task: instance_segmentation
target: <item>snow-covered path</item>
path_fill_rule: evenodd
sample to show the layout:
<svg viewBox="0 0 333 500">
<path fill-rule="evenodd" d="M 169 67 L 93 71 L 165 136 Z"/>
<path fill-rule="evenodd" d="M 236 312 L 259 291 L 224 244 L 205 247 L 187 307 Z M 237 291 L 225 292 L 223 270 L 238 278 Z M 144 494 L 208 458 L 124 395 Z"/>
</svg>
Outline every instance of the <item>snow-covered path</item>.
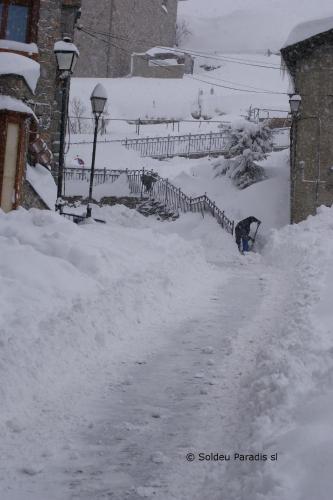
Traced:
<svg viewBox="0 0 333 500">
<path fill-rule="evenodd" d="M 3 287 L 0 295 L 1 309 L 6 312 L 0 325 L 1 432 L 0 500 L 139 500 L 143 498 L 163 500 L 290 500 L 312 500 L 320 476 L 321 500 L 330 500 L 331 426 L 333 412 L 332 379 L 331 291 L 332 243 L 325 237 L 332 229 L 332 209 L 322 209 L 318 217 L 273 233 L 262 254 L 238 255 L 229 236 L 217 231 L 214 221 L 185 217 L 171 225 L 156 224 L 125 208 L 112 208 L 108 225 L 77 227 L 52 214 L 22 211 L 0 218 Z M 279 455 L 279 460 L 233 460 L 233 453 Z M 200 461 L 197 454 L 231 454 L 231 461 Z M 193 452 L 195 460 L 188 463 L 185 454 Z M 320 460 L 312 457 L 313 449 Z"/>
<path fill-rule="evenodd" d="M 166 339 L 165 343 L 149 355 L 138 359 L 125 367 L 122 379 L 115 385 L 111 379 L 102 399 L 97 395 L 85 416 L 90 425 L 76 428 L 75 435 L 68 436 L 75 451 L 63 463 L 54 463 L 48 471 L 35 478 L 35 484 L 48 483 L 52 498 L 89 500 L 149 498 L 187 500 L 207 498 L 221 500 L 223 496 L 223 473 L 226 464 L 197 461 L 197 453 L 236 452 L 235 436 L 243 427 L 239 419 L 238 397 L 240 385 L 253 366 L 256 349 L 260 343 L 260 332 L 252 329 L 252 336 L 245 338 L 242 333 L 255 313 L 263 295 L 263 281 L 255 264 L 230 271 L 230 279 L 209 296 L 202 298 L 202 306 L 196 313 L 176 326 L 165 325 L 160 333 Z M 185 458 L 188 452 L 196 454 L 196 460 L 190 464 Z"/>
</svg>

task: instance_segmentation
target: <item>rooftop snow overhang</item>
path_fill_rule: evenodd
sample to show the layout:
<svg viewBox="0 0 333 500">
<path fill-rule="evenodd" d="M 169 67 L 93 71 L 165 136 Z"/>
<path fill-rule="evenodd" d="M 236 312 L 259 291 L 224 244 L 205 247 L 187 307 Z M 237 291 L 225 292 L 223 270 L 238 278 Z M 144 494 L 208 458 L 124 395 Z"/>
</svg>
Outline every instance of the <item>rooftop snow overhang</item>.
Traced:
<svg viewBox="0 0 333 500">
<path fill-rule="evenodd" d="M 16 113 L 28 116 L 31 116 L 38 124 L 38 119 L 32 109 L 26 104 L 22 101 L 13 97 L 5 95 L 0 95 L 0 112 L 9 112 Z"/>
<path fill-rule="evenodd" d="M 325 45 L 332 46 L 333 50 L 333 27 L 325 32 L 318 33 L 307 38 L 297 41 L 288 45 L 288 40 L 286 45 L 280 50 L 283 60 L 287 68 L 293 77 L 295 72 L 297 61 L 311 54 L 313 50 L 321 46 Z"/>
<path fill-rule="evenodd" d="M 12 75 L 22 77 L 33 94 L 35 92 L 37 84 L 40 74 L 40 66 L 37 62 L 32 59 L 19 54 L 7 52 L 0 52 L 0 76 L 8 76 Z"/>
</svg>

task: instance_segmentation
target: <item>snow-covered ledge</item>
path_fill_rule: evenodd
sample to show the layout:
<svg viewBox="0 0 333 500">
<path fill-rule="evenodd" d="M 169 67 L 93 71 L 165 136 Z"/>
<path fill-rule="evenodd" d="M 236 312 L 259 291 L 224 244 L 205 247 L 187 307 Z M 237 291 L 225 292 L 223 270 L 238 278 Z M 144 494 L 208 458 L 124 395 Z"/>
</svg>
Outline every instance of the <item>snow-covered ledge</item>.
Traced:
<svg viewBox="0 0 333 500">
<path fill-rule="evenodd" d="M 0 52 L 0 75 L 15 75 L 22 76 L 33 93 L 35 93 L 36 88 L 37 84 L 40 74 L 40 65 L 34 60 L 22 55 L 14 53 L 4 52 Z"/>
<path fill-rule="evenodd" d="M 30 115 L 38 122 L 38 120 L 32 109 L 26 104 L 22 101 L 13 97 L 5 95 L 0 95 L 0 110 L 2 110 L 25 114 Z"/>
<path fill-rule="evenodd" d="M 0 40 L 0 49 L 11 50 L 13 51 L 26 53 L 30 55 L 34 55 L 38 54 L 39 51 L 37 45 L 34 43 L 25 43 L 9 40 Z"/>
<path fill-rule="evenodd" d="M 50 171 L 46 168 L 38 164 L 34 167 L 27 165 L 26 176 L 27 181 L 30 183 L 36 192 L 47 206 L 53 211 L 56 203 L 57 193 L 57 187 L 55 183 L 54 179 Z"/>
</svg>

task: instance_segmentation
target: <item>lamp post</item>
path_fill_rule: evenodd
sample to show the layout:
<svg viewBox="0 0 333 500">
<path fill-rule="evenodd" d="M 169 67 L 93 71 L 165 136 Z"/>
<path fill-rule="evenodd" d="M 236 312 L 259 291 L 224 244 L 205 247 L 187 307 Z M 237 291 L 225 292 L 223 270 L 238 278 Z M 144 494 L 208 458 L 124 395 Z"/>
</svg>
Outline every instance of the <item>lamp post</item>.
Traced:
<svg viewBox="0 0 333 500">
<path fill-rule="evenodd" d="M 97 84 L 94 89 L 91 95 L 90 100 L 91 100 L 92 112 L 94 116 L 95 125 L 94 132 L 94 137 L 92 157 L 90 177 L 89 192 L 87 208 L 87 212 L 86 214 L 87 218 L 91 217 L 92 209 L 91 205 L 92 201 L 92 195 L 94 175 L 95 164 L 96 150 L 98 127 L 99 120 L 104 110 L 106 104 L 107 98 L 107 94 L 105 89 L 101 84 Z"/>
<path fill-rule="evenodd" d="M 301 96 L 298 94 L 291 94 L 290 97 L 289 101 L 291 112 L 291 114 L 293 118 L 297 117 L 299 110 L 301 102 Z"/>
<path fill-rule="evenodd" d="M 61 82 L 61 112 L 60 137 L 58 171 L 57 188 L 57 193 L 56 210 L 62 211 L 62 187 L 63 181 L 64 159 L 65 140 L 68 111 L 68 98 L 69 94 L 70 78 L 75 68 L 79 56 L 79 52 L 76 46 L 72 43 L 70 38 L 64 36 L 64 39 L 55 43 L 54 47 L 54 51 L 57 63 L 57 67 L 60 74 L 59 78 Z"/>
</svg>

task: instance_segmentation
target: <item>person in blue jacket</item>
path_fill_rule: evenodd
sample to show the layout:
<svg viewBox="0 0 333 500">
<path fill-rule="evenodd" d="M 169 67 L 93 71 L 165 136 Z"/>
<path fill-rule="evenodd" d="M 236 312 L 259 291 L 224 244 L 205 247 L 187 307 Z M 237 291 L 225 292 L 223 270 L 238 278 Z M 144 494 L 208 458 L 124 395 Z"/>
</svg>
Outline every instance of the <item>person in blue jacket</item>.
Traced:
<svg viewBox="0 0 333 500">
<path fill-rule="evenodd" d="M 242 253 L 249 250 L 249 246 L 248 244 L 249 240 L 254 240 L 249 235 L 252 223 L 257 223 L 259 228 L 260 223 L 262 222 L 253 216 L 252 216 L 240 221 L 235 228 L 235 235 L 236 243 L 240 252 Z"/>
</svg>

